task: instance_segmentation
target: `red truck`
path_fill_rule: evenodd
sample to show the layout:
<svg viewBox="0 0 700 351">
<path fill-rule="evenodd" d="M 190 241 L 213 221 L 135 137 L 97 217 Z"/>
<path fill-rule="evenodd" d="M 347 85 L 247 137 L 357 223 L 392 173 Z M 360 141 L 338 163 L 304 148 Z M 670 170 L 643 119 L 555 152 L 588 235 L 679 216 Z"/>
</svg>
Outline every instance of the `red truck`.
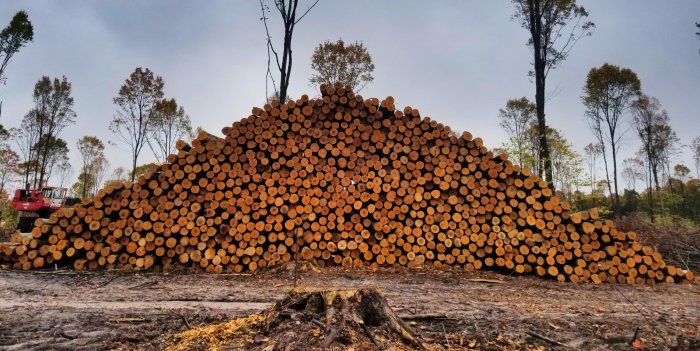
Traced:
<svg viewBox="0 0 700 351">
<path fill-rule="evenodd" d="M 44 187 L 40 189 L 16 189 L 11 205 L 19 212 L 19 217 L 18 230 L 21 232 L 27 232 L 31 231 L 37 218 L 47 218 L 54 212 L 65 205 L 67 193 L 67 189 L 59 187 Z"/>
</svg>

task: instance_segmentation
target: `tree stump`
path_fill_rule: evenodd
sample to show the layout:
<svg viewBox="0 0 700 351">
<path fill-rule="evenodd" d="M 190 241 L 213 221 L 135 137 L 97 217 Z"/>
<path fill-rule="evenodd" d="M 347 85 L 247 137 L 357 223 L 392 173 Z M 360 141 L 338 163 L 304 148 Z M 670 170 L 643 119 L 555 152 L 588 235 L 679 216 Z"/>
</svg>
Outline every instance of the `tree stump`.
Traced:
<svg viewBox="0 0 700 351">
<path fill-rule="evenodd" d="M 354 344 L 363 338 L 360 333 L 377 347 L 384 348 L 386 342 L 393 340 L 399 340 L 411 346 L 420 347 L 421 345 L 414 333 L 403 320 L 396 315 L 378 289 L 332 289 L 315 291 L 299 290 L 293 290 L 281 301 L 275 306 L 278 310 L 323 317 L 322 321 L 328 333 L 323 340 L 320 348 L 327 348 L 336 343 L 347 343 Z"/>
<path fill-rule="evenodd" d="M 222 324 L 195 328 L 176 335 L 170 338 L 171 344 L 165 349 L 173 351 L 195 349 L 205 350 L 232 347 L 238 347 L 250 350 L 316 350 L 353 348 L 357 350 L 430 350 L 435 348 L 422 342 L 420 337 L 394 312 L 378 289 L 337 289 L 315 290 L 296 289 L 291 291 L 273 306 L 263 313 L 235 320 Z"/>
</svg>

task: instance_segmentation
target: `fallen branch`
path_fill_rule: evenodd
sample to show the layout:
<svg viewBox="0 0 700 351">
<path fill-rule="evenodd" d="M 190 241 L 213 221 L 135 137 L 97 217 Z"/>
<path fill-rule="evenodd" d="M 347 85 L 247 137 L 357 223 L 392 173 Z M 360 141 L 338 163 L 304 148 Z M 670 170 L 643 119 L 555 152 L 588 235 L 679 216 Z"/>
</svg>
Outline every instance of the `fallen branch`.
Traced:
<svg viewBox="0 0 700 351">
<path fill-rule="evenodd" d="M 188 321 L 184 315 L 180 315 L 181 318 L 185 325 L 188 329 L 192 329 L 192 328 Z"/>
<path fill-rule="evenodd" d="M 399 315 L 399 319 L 400 318 L 404 320 L 414 321 L 419 320 L 438 320 L 453 319 L 444 314 L 415 314 L 413 315 Z"/>
<path fill-rule="evenodd" d="M 322 350 L 327 348 L 334 342 L 338 335 L 340 330 L 339 328 L 335 328 L 330 331 L 330 332 L 325 338 L 321 346 Z"/>
<path fill-rule="evenodd" d="M 475 278 L 471 279 L 467 279 L 467 281 L 479 283 L 495 283 L 500 284 L 504 283 L 504 281 L 491 279 Z"/>
<path fill-rule="evenodd" d="M 109 322 L 118 324 L 121 323 L 144 323 L 149 322 L 149 320 L 144 318 L 114 318 L 109 320 Z"/>
<path fill-rule="evenodd" d="M 61 329 L 58 330 L 54 332 L 55 335 L 62 337 L 69 340 L 73 340 L 77 338 L 77 336 L 72 336 L 67 334 Z"/>
<path fill-rule="evenodd" d="M 568 348 L 571 347 L 568 345 L 552 339 L 535 333 L 531 331 L 527 331 L 527 334 L 535 338 L 542 340 L 551 344 Z"/>
<path fill-rule="evenodd" d="M 380 349 L 380 350 L 384 348 L 378 341 L 374 335 L 371 331 L 366 325 L 367 324 L 361 323 L 362 327 L 365 333 L 375 346 Z"/>
<path fill-rule="evenodd" d="M 444 323 L 442 325 L 443 333 L 448 350 L 452 349 L 451 348 L 451 347 L 447 333 L 445 328 Z"/>
<path fill-rule="evenodd" d="M 49 271 L 16 271 L 21 273 L 40 274 L 61 275 L 82 275 L 86 272 L 80 272 L 68 270 L 53 270 Z"/>
<path fill-rule="evenodd" d="M 90 287 L 93 289 L 97 289 L 105 286 L 109 284 L 118 278 L 118 276 L 116 276 L 112 278 L 107 280 L 107 281 L 98 285 Z"/>
<path fill-rule="evenodd" d="M 152 281 L 146 282 L 135 286 L 129 287 L 126 289 L 131 290 L 138 289 L 147 287 L 158 284 L 158 281 L 154 280 Z"/>
</svg>

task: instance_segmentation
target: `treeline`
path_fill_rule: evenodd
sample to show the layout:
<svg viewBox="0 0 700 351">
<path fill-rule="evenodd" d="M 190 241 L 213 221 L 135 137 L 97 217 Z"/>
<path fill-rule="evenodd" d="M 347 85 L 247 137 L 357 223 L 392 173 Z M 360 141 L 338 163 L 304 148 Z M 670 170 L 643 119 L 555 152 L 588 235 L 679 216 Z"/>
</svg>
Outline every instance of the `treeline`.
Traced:
<svg viewBox="0 0 700 351">
<path fill-rule="evenodd" d="M 16 146 L 19 154 L 6 143 L 0 150 L 2 166 L 0 173 L 0 190 L 5 190 L 5 183 L 19 178 L 24 187 L 35 189 L 50 185 L 64 187 L 72 175 L 72 167 L 69 161 L 69 145 L 62 137 L 63 131 L 75 123 L 77 116 L 73 108 L 74 104 L 71 84 L 66 77 L 52 79 L 44 76 L 36 83 L 33 94 L 34 107 L 23 117 L 20 128 L 10 128 L 7 133 Z M 158 162 L 164 162 L 168 154 L 175 152 L 175 141 L 192 134 L 191 122 L 183 107 L 179 106 L 175 99 L 164 98 L 162 78 L 154 75 L 149 69 L 137 68 L 125 82 L 113 100 L 117 108 L 109 128 L 123 145 L 129 148 L 132 159 L 132 167 L 127 176 L 120 168 L 112 175 L 120 178 L 133 180 L 136 174 L 139 156 L 147 145 Z M 102 185 L 106 177 L 109 163 L 105 155 L 105 143 L 95 136 L 85 135 L 76 142 L 79 160 L 77 181 L 71 186 L 71 194 L 76 197 L 93 196 Z"/>
<path fill-rule="evenodd" d="M 624 193 L 621 199 L 621 205 L 620 214 L 625 215 L 637 212 L 642 212 L 655 222 L 667 224 L 672 223 L 679 223 L 685 225 L 700 226 L 700 180 L 695 178 L 686 180 L 685 182 L 681 179 L 673 177 L 661 187 L 645 190 L 640 193 L 635 190 L 625 189 Z M 654 198 L 653 202 L 648 201 L 649 198 Z"/>
<path fill-rule="evenodd" d="M 20 183 L 23 188 L 37 189 L 46 186 L 67 186 L 73 175 L 73 167 L 69 159 L 70 145 L 62 138 L 64 130 L 74 124 L 78 117 L 74 109 L 75 101 L 72 95 L 72 85 L 66 76 L 55 78 L 43 76 L 36 83 L 32 93 L 33 105 L 23 118 L 19 127 L 7 129 L 0 123 L 0 217 L 6 217 L 8 210 L 7 202 L 12 189 L 7 188 L 8 184 Z M 132 180 L 147 167 L 138 167 L 138 160 L 144 147 L 148 146 L 157 162 L 164 162 L 169 154 L 175 152 L 175 141 L 193 134 L 190 119 L 174 98 L 166 98 L 163 91 L 164 83 L 162 77 L 154 75 L 150 70 L 139 67 L 126 80 L 113 99 L 116 109 L 115 115 L 109 126 L 117 141 L 131 150 L 132 166 L 129 172 L 120 167 L 114 170 L 112 180 Z M 76 143 L 79 159 L 77 180 L 70 187 L 72 196 L 81 198 L 94 196 L 107 177 L 109 163 L 105 154 L 105 143 L 95 136 L 87 135 L 80 138 Z M 0 32 L 0 79 L 4 83 L 6 79 L 4 72 L 13 55 L 34 39 L 33 27 L 26 12 L 20 10 L 12 19 L 9 25 Z"/>
<path fill-rule="evenodd" d="M 698 179 L 691 179 L 691 170 L 686 164 L 673 162 L 682 147 L 686 147 L 677 136 L 670 123 L 670 118 L 657 99 L 643 94 L 640 81 L 635 73 L 628 69 L 606 64 L 600 67 L 591 69 L 587 79 L 582 100 L 586 108 L 586 116 L 595 141 L 584 148 L 584 156 L 580 155 L 558 130 L 547 128 L 547 134 L 552 170 L 551 184 L 562 197 L 570 201 L 579 209 L 601 207 L 614 216 L 622 215 L 639 210 L 644 211 L 653 223 L 658 216 L 684 218 L 699 224 L 697 191 Z M 499 111 L 500 124 L 510 137 L 501 149 L 512 155 L 515 162 L 542 173 L 539 133 L 536 124 L 536 105 L 523 97 L 507 101 L 505 108 Z M 620 161 L 619 156 L 620 145 L 625 138 L 623 128 L 631 124 L 641 146 L 634 157 Z M 700 136 L 687 144 L 695 162 L 696 177 L 700 177 Z M 602 167 L 603 179 L 597 179 Z M 584 194 L 583 188 L 591 190 Z M 623 190 L 622 180 L 626 185 Z"/>
<path fill-rule="evenodd" d="M 569 200 L 578 209 L 600 207 L 611 216 L 618 216 L 643 209 L 653 223 L 659 216 L 686 219 L 698 225 L 697 179 L 690 180 L 690 170 L 685 164 L 673 162 L 683 145 L 671 127 L 670 118 L 657 99 L 644 94 L 637 74 L 630 69 L 606 63 L 589 71 L 583 90 L 582 102 L 586 109 L 585 116 L 595 141 L 585 147 L 583 156 L 577 152 L 560 131 L 550 127 L 545 120 L 545 88 L 547 74 L 567 57 L 578 40 L 591 35 L 596 24 L 587 20 L 589 13 L 574 0 L 547 2 L 512 0 L 516 8 L 515 16 L 530 35 L 529 45 L 532 49 L 534 70 L 528 73 L 535 79 L 535 103 L 525 97 L 509 100 L 498 115 L 500 125 L 510 137 L 501 147 L 510 154 L 516 162 L 530 168 L 537 174 L 546 179 L 562 198 Z M 641 145 L 640 149 L 632 159 L 620 160 L 619 153 L 627 127 L 631 124 Z M 689 144 L 696 169 L 696 177 L 700 178 L 700 135 Z M 644 183 L 644 190 L 638 194 L 637 181 Z M 603 180 L 597 179 L 602 162 Z M 626 181 L 627 187 L 622 189 L 621 178 Z"/>
</svg>

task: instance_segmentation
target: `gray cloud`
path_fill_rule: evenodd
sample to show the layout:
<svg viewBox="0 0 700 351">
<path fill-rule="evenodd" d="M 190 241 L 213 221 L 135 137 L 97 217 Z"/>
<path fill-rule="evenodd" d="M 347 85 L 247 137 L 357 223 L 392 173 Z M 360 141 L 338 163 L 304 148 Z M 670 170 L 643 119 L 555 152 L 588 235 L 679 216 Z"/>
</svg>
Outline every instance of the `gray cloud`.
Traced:
<svg viewBox="0 0 700 351">
<path fill-rule="evenodd" d="M 8 127 L 18 126 L 23 115 L 30 109 L 33 84 L 43 75 L 55 76 L 66 75 L 73 84 L 78 120 L 64 135 L 73 150 L 77 138 L 90 133 L 106 140 L 113 139 L 106 128 L 115 110 L 112 100 L 121 84 L 136 66 L 147 67 L 164 77 L 166 95 L 177 98 L 191 116 L 193 124 L 214 132 L 248 115 L 252 106 L 262 105 L 265 95 L 266 51 L 258 1 L 53 1 L 0 2 L 0 25 L 4 26 L 18 9 L 26 9 L 35 27 L 35 41 L 18 53 L 9 67 L 7 85 L 0 87 L 3 109 L 2 123 Z M 318 94 L 308 85 L 309 59 L 315 45 L 325 40 L 364 41 L 376 63 L 375 81 L 361 92 L 363 96 L 395 97 L 399 106 L 409 105 L 459 131 L 467 130 L 484 138 L 488 147 L 497 147 L 506 139 L 496 120 L 497 112 L 509 98 L 534 95 L 534 86 L 527 77 L 531 52 L 525 45 L 527 34 L 512 18 L 513 7 L 508 1 L 345 1 L 324 0 L 298 25 L 293 42 L 295 64 L 290 89 L 292 97 Z M 580 150 L 593 139 L 585 121 L 580 96 L 588 70 L 605 62 L 631 68 L 639 75 L 645 93 L 656 96 L 668 111 L 677 134 L 685 144 L 699 134 L 700 88 L 700 42 L 694 34 L 696 21 L 700 21 L 700 2 L 690 0 L 669 2 L 627 0 L 611 2 L 583 1 L 597 27 L 592 37 L 581 40 L 568 59 L 548 78 L 548 90 L 557 94 L 547 105 L 547 118 L 552 127 L 559 129 Z M 128 166 L 129 156 L 111 145 L 107 153 L 113 166 Z M 627 135 L 623 158 L 631 156 L 639 145 L 632 132 Z M 676 161 L 692 165 L 689 153 L 683 152 Z M 153 160 L 146 149 L 140 162 Z M 78 155 L 72 150 L 71 157 L 76 168 Z"/>
</svg>

